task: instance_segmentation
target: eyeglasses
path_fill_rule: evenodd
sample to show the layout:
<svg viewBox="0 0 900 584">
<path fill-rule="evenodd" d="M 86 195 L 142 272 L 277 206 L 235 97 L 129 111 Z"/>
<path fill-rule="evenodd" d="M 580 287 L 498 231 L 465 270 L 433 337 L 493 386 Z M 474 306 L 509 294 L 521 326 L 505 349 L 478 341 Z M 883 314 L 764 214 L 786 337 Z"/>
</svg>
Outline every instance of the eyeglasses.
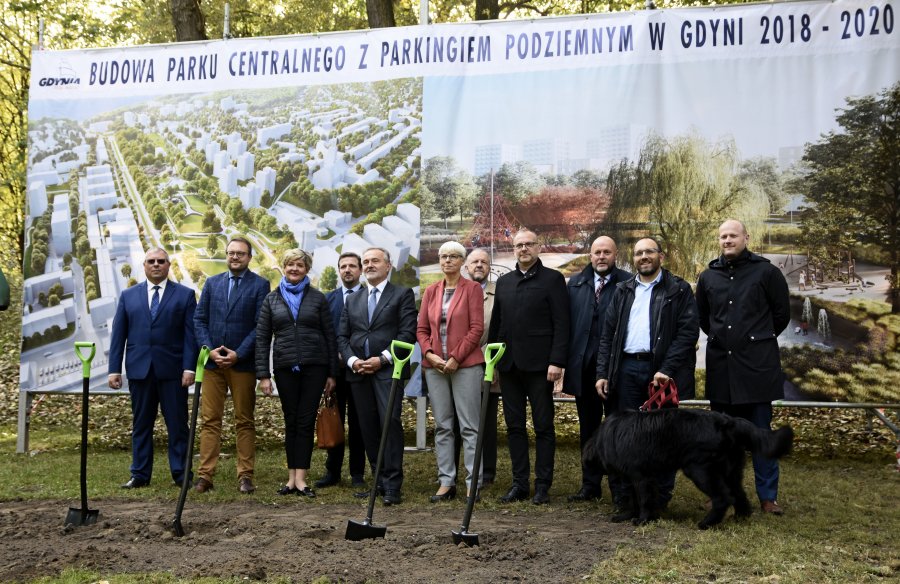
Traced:
<svg viewBox="0 0 900 584">
<path fill-rule="evenodd" d="M 457 261 L 462 259 L 464 258 L 460 255 L 456 254 L 444 254 L 439 256 L 439 260 L 442 261 Z"/>
<path fill-rule="evenodd" d="M 659 250 L 653 249 L 648 249 L 646 250 L 635 250 L 633 255 L 636 258 L 642 257 L 646 255 L 651 257 L 656 255 L 660 253 Z"/>
<path fill-rule="evenodd" d="M 528 248 L 532 248 L 536 246 L 538 242 L 522 242 L 514 245 L 515 250 L 522 250 Z"/>
<path fill-rule="evenodd" d="M 147 259 L 146 258 L 145 263 L 149 265 L 163 265 L 165 264 L 169 261 L 165 259 Z"/>
<path fill-rule="evenodd" d="M 225 253 L 227 256 L 233 258 L 242 258 L 248 255 L 248 253 L 247 252 L 239 251 L 230 251 Z"/>
</svg>

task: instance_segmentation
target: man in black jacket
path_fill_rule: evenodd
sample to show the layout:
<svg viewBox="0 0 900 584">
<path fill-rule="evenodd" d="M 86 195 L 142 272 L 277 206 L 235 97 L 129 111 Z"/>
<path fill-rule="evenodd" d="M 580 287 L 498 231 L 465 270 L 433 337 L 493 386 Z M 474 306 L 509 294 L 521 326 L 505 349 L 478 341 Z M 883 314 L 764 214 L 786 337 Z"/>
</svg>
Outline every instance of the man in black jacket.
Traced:
<svg viewBox="0 0 900 584">
<path fill-rule="evenodd" d="M 781 368 L 777 337 L 789 324 L 790 318 L 788 286 L 781 271 L 766 259 L 746 249 L 750 236 L 743 224 L 736 220 L 727 220 L 719 227 L 719 241 L 722 253 L 699 277 L 697 287 L 697 302 L 701 329 L 708 335 L 706 358 L 706 397 L 710 400 L 712 409 L 747 419 L 759 427 L 770 429 L 772 414 L 772 401 L 783 398 L 784 375 Z M 763 512 L 781 515 L 783 511 L 777 500 L 779 473 L 778 461 L 754 455 L 753 460 L 757 492 Z"/>
<path fill-rule="evenodd" d="M 582 450 L 602 421 L 604 402 L 595 391 L 597 352 L 604 322 L 605 313 L 617 284 L 631 278 L 630 274 L 616 267 L 617 246 L 613 239 L 602 235 L 592 243 L 590 251 L 590 263 L 578 274 L 570 278 L 567 288 L 570 302 L 570 327 L 568 358 L 563 384 L 564 392 L 575 396 L 580 429 L 580 442 Z M 586 462 L 582 459 L 582 480 L 580 490 L 569 498 L 570 502 L 595 500 L 601 497 L 602 466 L 596 461 Z"/>
<path fill-rule="evenodd" d="M 601 398 L 607 400 L 607 411 L 636 410 L 648 399 L 648 385 L 674 380 L 681 399 L 691 399 L 694 395 L 694 375 L 696 360 L 696 347 L 699 331 L 696 303 L 690 285 L 661 267 L 664 255 L 658 242 L 650 237 L 635 243 L 634 260 L 637 276 L 617 286 L 607 312 L 598 350 L 596 389 Z M 632 487 L 624 478 L 611 476 L 610 486 L 617 509 L 612 521 L 624 521 L 636 516 Z M 671 498 L 676 473 L 667 473 L 659 477 L 658 507 L 663 509 Z"/>
<path fill-rule="evenodd" d="M 516 269 L 498 278 L 488 338 L 489 342 L 504 342 L 508 347 L 498 367 L 513 475 L 513 484 L 507 494 L 499 499 L 504 503 L 528 499 L 530 470 L 526 424 L 526 404 L 530 402 L 536 439 L 535 486 L 534 504 L 549 503 L 548 491 L 552 483 L 555 449 L 553 383 L 560 379 L 567 360 L 567 346 L 569 334 L 569 302 L 562 273 L 544 267 L 538 257 L 540 249 L 535 232 L 523 228 L 514 236 L 513 243 L 517 262 Z"/>
</svg>

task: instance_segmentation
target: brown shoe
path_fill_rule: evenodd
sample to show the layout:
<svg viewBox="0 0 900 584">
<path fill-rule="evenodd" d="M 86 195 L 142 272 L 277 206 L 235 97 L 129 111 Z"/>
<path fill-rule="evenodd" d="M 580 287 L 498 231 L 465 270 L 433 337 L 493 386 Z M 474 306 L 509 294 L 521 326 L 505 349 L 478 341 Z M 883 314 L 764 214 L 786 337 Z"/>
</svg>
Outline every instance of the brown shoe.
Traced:
<svg viewBox="0 0 900 584">
<path fill-rule="evenodd" d="M 213 484 L 208 480 L 204 478 L 199 478 L 196 482 L 194 486 L 194 490 L 199 493 L 206 493 L 214 488 Z"/>
<path fill-rule="evenodd" d="M 240 479 L 239 487 L 239 491 L 243 494 L 251 494 L 257 489 L 253 484 L 251 478 L 245 477 Z"/>
<path fill-rule="evenodd" d="M 784 514 L 783 508 L 775 501 L 761 501 L 761 509 L 763 513 L 768 513 L 780 516 Z"/>
</svg>

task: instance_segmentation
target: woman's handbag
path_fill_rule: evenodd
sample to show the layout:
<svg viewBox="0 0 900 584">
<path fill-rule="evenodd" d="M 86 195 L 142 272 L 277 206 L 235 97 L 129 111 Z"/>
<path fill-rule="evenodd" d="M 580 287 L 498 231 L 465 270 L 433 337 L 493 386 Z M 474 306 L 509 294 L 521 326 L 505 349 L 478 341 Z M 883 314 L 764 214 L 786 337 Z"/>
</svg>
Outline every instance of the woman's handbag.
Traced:
<svg viewBox="0 0 900 584">
<path fill-rule="evenodd" d="M 323 396 L 317 415 L 316 426 L 317 447 L 321 449 L 328 449 L 344 443 L 344 428 L 339 413 L 337 405 L 337 400 L 333 394 L 327 394 Z"/>
</svg>

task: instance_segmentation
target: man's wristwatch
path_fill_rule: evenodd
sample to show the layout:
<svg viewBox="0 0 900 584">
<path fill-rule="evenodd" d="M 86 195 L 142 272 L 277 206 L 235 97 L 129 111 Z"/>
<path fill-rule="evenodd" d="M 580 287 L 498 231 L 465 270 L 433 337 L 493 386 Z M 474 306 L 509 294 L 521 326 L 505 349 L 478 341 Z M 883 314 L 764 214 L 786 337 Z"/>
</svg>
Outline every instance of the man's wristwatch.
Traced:
<svg viewBox="0 0 900 584">
<path fill-rule="evenodd" d="M 383 355 L 379 355 L 379 359 L 380 365 L 383 368 L 387 366 L 388 362 L 387 358 Z"/>
</svg>

